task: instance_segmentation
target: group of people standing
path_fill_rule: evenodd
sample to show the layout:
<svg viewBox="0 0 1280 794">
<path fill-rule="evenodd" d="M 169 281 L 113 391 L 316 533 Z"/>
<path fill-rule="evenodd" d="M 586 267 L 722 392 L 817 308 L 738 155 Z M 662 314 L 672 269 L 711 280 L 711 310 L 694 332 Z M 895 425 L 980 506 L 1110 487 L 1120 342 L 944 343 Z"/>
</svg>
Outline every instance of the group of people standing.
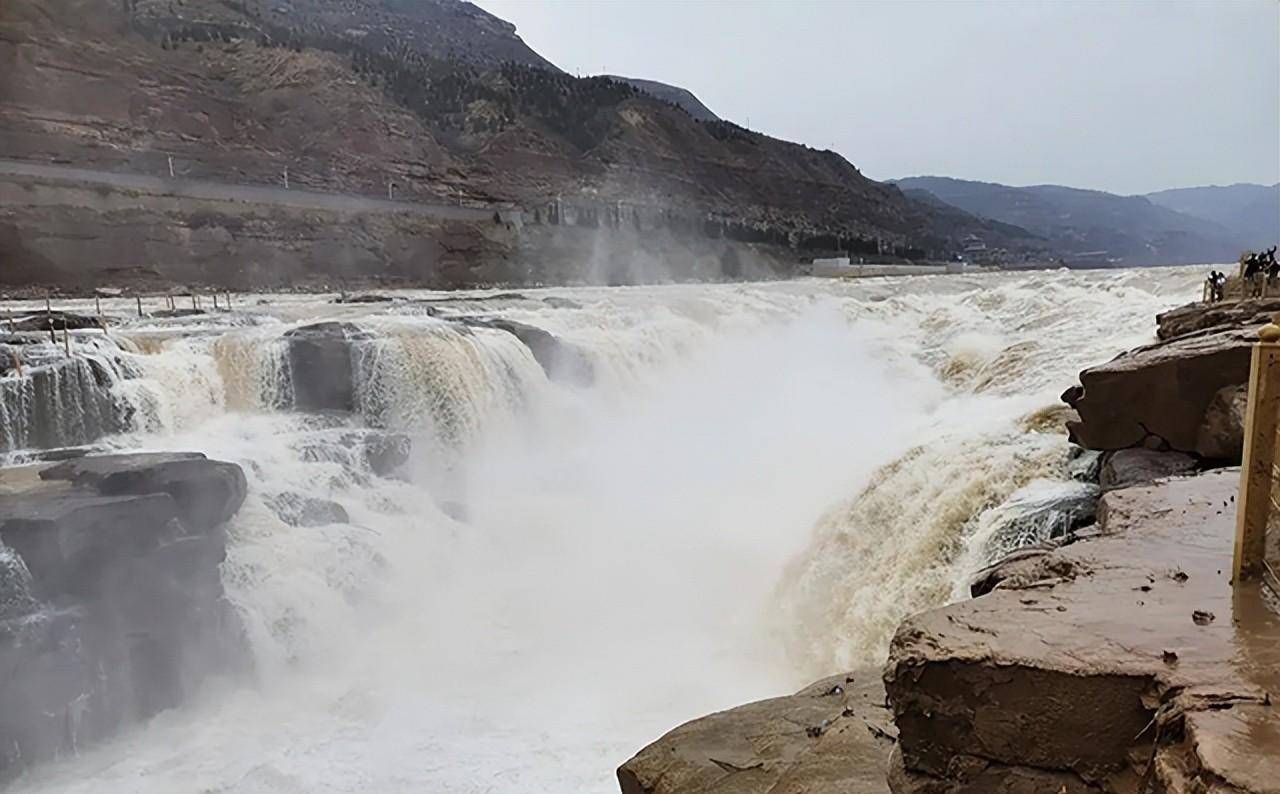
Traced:
<svg viewBox="0 0 1280 794">
<path fill-rule="evenodd" d="M 1259 297 L 1263 295 L 1265 287 L 1267 292 L 1280 292 L 1280 264 L 1276 257 L 1277 246 L 1273 246 L 1269 250 L 1262 252 L 1251 252 L 1241 258 L 1242 274 L 1244 285 L 1244 297 Z M 1226 274 L 1215 270 L 1210 273 L 1205 282 L 1206 301 L 1215 302 L 1224 300 L 1227 278 Z"/>
<path fill-rule="evenodd" d="M 1263 289 L 1263 277 L 1269 286 L 1275 286 L 1280 283 L 1280 265 L 1276 258 L 1276 245 L 1266 251 L 1257 253 L 1250 252 L 1244 260 L 1244 280 L 1249 286 L 1251 296 L 1261 296 Z"/>
</svg>

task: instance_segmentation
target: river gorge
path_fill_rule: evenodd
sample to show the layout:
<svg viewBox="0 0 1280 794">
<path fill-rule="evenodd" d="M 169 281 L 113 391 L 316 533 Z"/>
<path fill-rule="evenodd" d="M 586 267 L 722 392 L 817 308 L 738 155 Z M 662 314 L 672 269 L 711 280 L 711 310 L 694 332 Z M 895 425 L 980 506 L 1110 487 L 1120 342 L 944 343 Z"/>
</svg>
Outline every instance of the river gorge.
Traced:
<svg viewBox="0 0 1280 794">
<path fill-rule="evenodd" d="M 333 295 L 236 295 L 230 309 L 167 317 L 138 317 L 133 298 L 102 300 L 110 325 L 24 346 L 29 362 L 0 376 L 0 448 L 9 466 L 40 459 L 30 447 L 88 445 L 110 451 L 195 452 L 242 467 L 248 492 L 229 526 L 220 579 L 246 638 L 247 670 L 210 676 L 187 701 L 117 735 L 23 770 L 12 787 L 19 792 L 612 792 L 617 765 L 677 723 L 749 700 L 791 692 L 821 676 L 882 664 L 896 627 L 908 615 L 968 596 L 972 575 L 1010 551 L 1060 536 L 1089 521 L 1091 455 L 1069 446 L 1054 406 L 1080 370 L 1155 338 L 1152 315 L 1199 296 L 1199 268 L 1108 271 L 1047 271 L 860 280 L 463 292 L 386 292 L 378 302 L 333 302 Z M 0 587 L 22 585 L 21 562 L 0 546 Z M 94 301 L 55 306 L 93 315 Z M 39 317 L 44 304 L 3 306 Z M 58 369 L 63 344 L 79 362 Z M 37 397 L 33 383 L 44 367 L 50 380 Z"/>
</svg>

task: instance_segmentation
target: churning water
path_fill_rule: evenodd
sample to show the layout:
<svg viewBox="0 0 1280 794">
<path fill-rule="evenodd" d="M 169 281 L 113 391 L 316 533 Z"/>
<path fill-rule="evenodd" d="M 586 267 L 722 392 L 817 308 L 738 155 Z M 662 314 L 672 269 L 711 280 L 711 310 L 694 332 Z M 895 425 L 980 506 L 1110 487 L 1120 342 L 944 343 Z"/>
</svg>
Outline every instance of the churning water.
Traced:
<svg viewBox="0 0 1280 794">
<path fill-rule="evenodd" d="M 132 430 L 107 441 L 117 447 L 198 450 L 245 466 L 251 495 L 233 523 L 223 582 L 245 620 L 255 658 L 254 680 L 214 682 L 190 702 L 107 744 L 29 773 L 14 788 L 34 792 L 604 792 L 616 790 L 612 769 L 645 743 L 686 719 L 748 700 L 792 691 L 821 675 L 881 661 L 895 625 L 905 614 L 961 596 L 968 575 L 1000 550 L 1035 540 L 1042 524 L 1009 522 L 1020 504 L 1071 489 L 1066 440 L 1033 420 L 1084 367 L 1152 337 L 1152 314 L 1196 293 L 1199 271 L 1169 270 L 1084 273 L 1052 272 L 866 281 L 528 291 L 521 297 L 416 293 L 395 304 L 334 305 L 296 295 L 246 303 L 231 314 L 164 323 L 139 320 L 114 334 L 112 398 L 126 407 Z M 291 413 L 285 331 L 320 318 L 353 321 L 369 334 L 355 368 L 359 411 L 352 417 Z M 595 373 L 592 385 L 552 380 L 517 337 L 497 328 L 461 328 L 450 316 L 493 315 L 547 330 L 583 352 Z M 409 433 L 415 442 L 408 480 L 378 476 L 351 440 L 368 425 Z M 350 520 L 307 527 L 289 526 L 277 508 L 292 493 L 340 503 Z"/>
</svg>

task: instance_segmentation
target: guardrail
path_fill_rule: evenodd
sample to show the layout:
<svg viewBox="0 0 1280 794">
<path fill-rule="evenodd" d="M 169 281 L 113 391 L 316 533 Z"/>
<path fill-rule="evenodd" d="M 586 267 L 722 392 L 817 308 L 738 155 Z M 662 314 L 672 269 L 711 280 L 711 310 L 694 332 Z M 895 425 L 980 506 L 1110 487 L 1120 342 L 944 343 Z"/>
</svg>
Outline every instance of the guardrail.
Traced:
<svg viewBox="0 0 1280 794">
<path fill-rule="evenodd" d="M 1268 324 L 1259 331 L 1259 340 L 1253 347 L 1246 414 L 1244 422 L 1244 446 L 1237 514 L 1237 527 L 1232 581 L 1237 584 L 1252 579 L 1269 580 L 1273 589 L 1280 593 L 1280 582 L 1275 573 L 1280 566 L 1280 468 L 1277 453 L 1280 430 L 1280 326 Z"/>
</svg>

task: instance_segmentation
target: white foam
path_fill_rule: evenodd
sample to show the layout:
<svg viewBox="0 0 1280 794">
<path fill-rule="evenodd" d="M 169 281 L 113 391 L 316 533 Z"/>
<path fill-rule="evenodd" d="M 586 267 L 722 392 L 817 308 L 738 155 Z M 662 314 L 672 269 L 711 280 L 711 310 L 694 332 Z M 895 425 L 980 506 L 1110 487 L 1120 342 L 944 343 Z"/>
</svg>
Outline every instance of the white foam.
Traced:
<svg viewBox="0 0 1280 794">
<path fill-rule="evenodd" d="M 793 690 L 819 674 L 877 660 L 901 614 L 951 599 L 981 514 L 1033 479 L 1064 476 L 1064 439 L 1021 431 L 1017 418 L 1048 403 L 1078 369 L 1149 333 L 1152 312 L 1198 289 L 1198 272 L 1146 271 L 1139 273 L 1056 273 L 838 283 L 817 280 L 770 285 L 554 290 L 583 308 L 554 308 L 532 301 L 470 305 L 543 328 L 578 346 L 595 362 L 600 382 L 586 390 L 550 382 L 515 338 L 491 329 L 465 334 L 426 316 L 289 299 L 278 323 L 232 328 L 217 342 L 175 341 L 138 356 L 146 376 L 137 388 L 153 396 L 146 430 L 114 444 L 202 451 L 246 466 L 252 493 L 233 525 L 224 581 L 248 626 L 258 666 L 255 684 L 212 684 L 197 700 L 81 757 L 32 772 L 16 789 L 49 792 L 611 792 L 614 768 L 644 744 L 688 718 L 739 702 Z M 418 436 L 414 483 L 377 478 L 351 451 L 349 427 L 275 411 L 282 357 L 272 340 L 298 322 L 338 317 L 359 322 L 378 336 L 358 375 L 367 390 L 364 416 Z M 271 514 L 262 495 L 287 489 L 340 502 L 352 523 L 292 528 Z M 967 349 L 1000 370 L 986 389 L 940 378 L 949 357 Z M 1034 340 L 1027 356 L 1000 358 L 1000 350 Z"/>
</svg>

